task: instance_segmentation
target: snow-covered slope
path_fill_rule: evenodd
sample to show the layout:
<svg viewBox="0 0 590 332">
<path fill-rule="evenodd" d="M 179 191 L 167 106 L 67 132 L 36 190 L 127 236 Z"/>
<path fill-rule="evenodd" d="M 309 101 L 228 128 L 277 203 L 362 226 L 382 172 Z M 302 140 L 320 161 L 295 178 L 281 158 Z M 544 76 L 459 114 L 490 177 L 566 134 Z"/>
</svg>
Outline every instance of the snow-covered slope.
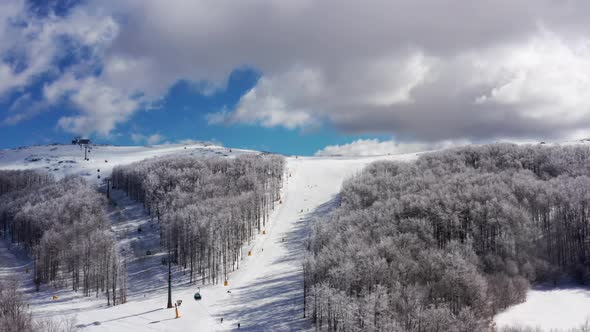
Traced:
<svg viewBox="0 0 590 332">
<path fill-rule="evenodd" d="M 526 302 L 509 308 L 495 317 L 495 322 L 498 327 L 516 326 L 539 328 L 543 331 L 548 331 L 559 330 L 563 331 L 578 328 L 587 322 L 590 322 L 590 288 L 584 288 L 576 285 L 569 287 L 547 288 L 546 289 L 540 288 L 532 289 L 528 292 Z"/>
<path fill-rule="evenodd" d="M 66 175 L 75 174 L 81 175 L 91 182 L 99 182 L 98 175 L 104 176 L 109 174 L 114 166 L 122 164 L 127 164 L 149 158 L 174 154 L 183 154 L 201 156 L 232 156 L 247 153 L 256 153 L 254 151 L 231 149 L 213 145 L 200 143 L 192 144 L 169 144 L 150 146 L 136 146 L 130 147 L 103 145 L 93 145 L 88 156 L 89 160 L 84 160 L 85 154 L 84 149 L 77 145 L 57 145 L 35 146 L 14 149 L 0 150 L 0 169 L 44 169 L 60 178 Z"/>
<path fill-rule="evenodd" d="M 154 255 L 149 261 L 130 264 L 129 303 L 107 308 L 104 299 L 87 298 L 67 291 L 58 291 L 59 300 L 51 300 L 52 289 L 46 289 L 40 293 L 30 292 L 31 307 L 36 317 L 77 316 L 78 324 L 90 331 L 197 331 L 234 330 L 239 322 L 244 331 L 299 331 L 312 329 L 308 320 L 303 319 L 303 305 L 301 259 L 304 253 L 304 246 L 314 219 L 330 211 L 343 181 L 371 162 L 378 160 L 415 160 L 417 154 L 403 155 L 356 158 L 328 157 L 287 157 L 286 180 L 280 204 L 274 210 L 266 235 L 260 234 L 253 243 L 243 249 L 252 251 L 253 255 L 240 262 L 240 269 L 230 275 L 229 286 L 207 285 L 201 287 L 203 299 L 197 302 L 192 298 L 197 286 L 187 284 L 180 271 L 175 274 L 174 300 L 184 300 L 180 310 L 181 318 L 175 319 L 173 309 L 165 309 L 166 299 L 165 268 L 158 264 L 158 256 Z M 69 174 L 80 174 L 97 183 L 98 168 L 103 177 L 109 173 L 113 166 L 169 154 L 190 154 L 200 156 L 229 156 L 254 152 L 195 144 L 191 145 L 165 145 L 150 147 L 127 147 L 99 146 L 94 148 L 88 161 L 84 161 L 84 151 L 78 147 L 66 145 L 33 147 L 11 150 L 0 150 L 0 169 L 45 168 L 59 177 Z M 590 289 L 565 288 L 553 290 L 531 290 L 525 303 L 512 307 L 496 317 L 497 326 L 520 325 L 539 326 L 549 329 L 578 327 L 590 313 Z M 122 248 L 132 249 L 137 227 L 148 223 L 148 217 L 140 206 L 116 191 L 113 195 L 117 205 L 109 213 Z M 28 261 L 21 253 L 16 257 L 14 249 L 8 250 L 5 243 L 0 243 L 0 277 L 24 271 L 28 268 Z M 142 240 L 149 236 L 149 232 L 143 231 Z"/>
<path fill-rule="evenodd" d="M 344 179 L 359 171 L 370 162 L 383 159 L 398 160 L 416 159 L 416 154 L 409 155 L 355 158 L 287 157 L 286 181 L 282 193 L 281 204 L 277 205 L 265 234 L 261 234 L 244 250 L 251 250 L 253 255 L 240 262 L 240 269 L 230 275 L 229 286 L 217 285 L 206 285 L 201 287 L 202 301 L 192 299 L 197 287 L 186 284 L 176 284 L 173 294 L 174 300 L 184 300 L 180 310 L 181 318 L 174 320 L 174 310 L 165 309 L 166 299 L 165 283 L 158 264 L 146 264 L 146 271 L 137 270 L 142 265 L 135 265 L 130 273 L 144 276 L 130 275 L 129 281 L 147 284 L 132 285 L 128 303 L 107 309 L 103 299 L 86 298 L 67 291 L 60 291 L 58 300 L 52 300 L 50 291 L 31 293 L 32 308 L 36 317 L 76 315 L 80 326 L 86 327 L 90 331 L 194 331 L 233 330 L 240 323 L 242 329 L 251 331 L 272 330 L 305 330 L 311 328 L 309 321 L 303 318 L 303 302 L 301 261 L 304 251 L 304 243 L 308 236 L 313 219 L 329 211 Z M 83 151 L 71 146 L 35 147 L 19 150 L 4 150 L 0 156 L 0 168 L 17 168 L 48 167 L 59 176 L 70 174 L 82 174 L 95 181 L 97 168 L 101 167 L 101 174 L 107 174 L 113 166 L 164 154 L 189 153 L 203 156 L 229 154 L 229 149 L 202 145 L 184 147 L 179 145 L 148 148 L 96 147 L 89 162 L 83 160 Z M 118 234 L 133 234 L 137 224 L 144 222 L 147 217 L 141 215 L 141 208 L 123 197 L 118 197 L 117 211 L 111 212 L 114 231 Z M 232 150 L 231 154 L 248 153 L 252 152 Z M 120 242 L 124 245 L 131 239 L 123 237 Z M 177 273 L 176 280 L 183 280 L 182 276 Z M 66 165 L 66 160 L 76 161 Z M 150 292 L 140 292 L 142 287 Z"/>
</svg>

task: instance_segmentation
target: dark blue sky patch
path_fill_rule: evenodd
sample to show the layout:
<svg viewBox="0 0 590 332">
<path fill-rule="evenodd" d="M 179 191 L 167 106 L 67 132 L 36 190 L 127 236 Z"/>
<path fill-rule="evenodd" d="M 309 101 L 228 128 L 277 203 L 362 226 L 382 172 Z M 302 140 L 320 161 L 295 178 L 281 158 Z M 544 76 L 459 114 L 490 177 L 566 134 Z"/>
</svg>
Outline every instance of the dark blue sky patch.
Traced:
<svg viewBox="0 0 590 332">
<path fill-rule="evenodd" d="M 50 15 L 62 16 L 66 16 L 73 8 L 84 1 L 80 0 L 28 0 L 29 10 L 34 14 L 40 17 L 46 17 Z"/>
</svg>

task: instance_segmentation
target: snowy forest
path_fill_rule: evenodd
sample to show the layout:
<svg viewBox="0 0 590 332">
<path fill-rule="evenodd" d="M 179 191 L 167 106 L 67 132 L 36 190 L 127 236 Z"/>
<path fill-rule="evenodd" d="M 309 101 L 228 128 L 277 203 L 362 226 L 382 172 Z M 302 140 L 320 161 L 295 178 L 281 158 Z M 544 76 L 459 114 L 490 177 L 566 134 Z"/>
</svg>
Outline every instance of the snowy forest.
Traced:
<svg viewBox="0 0 590 332">
<path fill-rule="evenodd" d="M 159 224 L 161 242 L 168 251 L 170 261 L 189 273 L 191 283 L 195 283 L 200 276 L 202 283 L 211 282 L 215 284 L 228 279 L 228 273 L 239 267 L 239 263 L 245 254 L 241 247 L 265 228 L 270 212 L 278 202 L 283 179 L 284 161 L 282 157 L 271 155 L 244 155 L 234 158 L 209 158 L 205 159 L 186 156 L 165 157 L 147 160 L 114 168 L 112 175 L 113 186 L 126 192 L 130 197 L 143 204 L 146 210 Z"/>
<path fill-rule="evenodd" d="M 126 274 L 123 263 L 117 251 L 114 237 L 105 214 L 106 199 L 80 177 L 72 176 L 56 181 L 49 175 L 42 171 L 0 171 L 0 228 L 3 237 L 12 243 L 22 245 L 33 259 L 34 282 L 38 290 L 45 283 L 55 288 L 69 287 L 74 291 L 82 291 L 85 296 L 106 294 L 107 304 L 115 304 L 124 303 L 126 299 Z"/>
<path fill-rule="evenodd" d="M 45 318 L 41 318 L 33 319 L 29 307 L 18 288 L 18 282 L 14 280 L 10 280 L 6 281 L 0 280 L 0 332 L 72 332 L 81 330 L 76 325 L 76 318 L 63 318 L 59 319 Z"/>
<path fill-rule="evenodd" d="M 114 168 L 110 181 L 113 187 L 122 190 L 131 198 L 142 204 L 159 230 L 162 248 L 168 252 L 167 263 L 174 264 L 191 276 L 189 281 L 216 284 L 228 278 L 229 272 L 238 268 L 244 255 L 243 248 L 255 235 L 263 232 L 269 221 L 269 214 L 280 201 L 285 161 L 281 156 L 264 155 L 245 155 L 234 158 L 202 158 L 186 156 L 172 156 L 150 159 Z M 125 303 L 127 295 L 127 267 L 120 253 L 107 215 L 108 199 L 80 176 L 67 176 L 60 180 L 43 171 L 33 170 L 0 171 L 0 235 L 6 242 L 25 248 L 32 260 L 31 271 L 36 288 L 47 287 L 80 291 L 87 296 L 105 296 L 109 305 Z M 0 280 L 0 331 L 46 331 L 75 331 L 75 320 L 33 319 L 16 280 Z"/>
<path fill-rule="evenodd" d="M 319 329 L 331 331 L 481 331 L 492 330 L 492 316 L 508 306 L 524 301 L 527 290 L 532 283 L 556 283 L 566 278 L 582 283 L 590 283 L 590 149 L 585 146 L 523 146 L 507 144 L 474 146 L 421 155 L 415 163 L 376 162 L 343 184 L 339 206 L 315 225 L 309 244 L 309 253 L 304 264 L 304 286 L 306 315 L 311 318 Z"/>
</svg>

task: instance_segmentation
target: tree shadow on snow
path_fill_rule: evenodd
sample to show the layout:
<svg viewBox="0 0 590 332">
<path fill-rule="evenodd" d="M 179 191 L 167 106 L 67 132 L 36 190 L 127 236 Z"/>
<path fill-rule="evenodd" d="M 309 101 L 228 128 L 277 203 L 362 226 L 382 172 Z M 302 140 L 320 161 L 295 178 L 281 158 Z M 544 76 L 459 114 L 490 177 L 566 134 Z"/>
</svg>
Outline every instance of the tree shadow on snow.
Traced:
<svg viewBox="0 0 590 332">
<path fill-rule="evenodd" d="M 230 304 L 232 308 L 239 308 L 231 311 L 221 309 L 223 318 L 236 323 L 240 322 L 241 326 L 240 330 L 249 331 L 300 331 L 312 329 L 311 322 L 303 317 L 303 284 L 302 261 L 305 256 L 308 240 L 311 234 L 313 223 L 333 210 L 340 202 L 338 194 L 328 201 L 322 204 L 309 213 L 299 216 L 293 229 L 285 235 L 284 243 L 279 239 L 287 249 L 288 254 L 273 262 L 273 264 L 287 263 L 294 268 L 272 274 L 265 278 L 259 278 L 254 283 L 241 287 L 232 289 Z"/>
<path fill-rule="evenodd" d="M 335 195 L 332 199 L 320 205 L 315 209 L 309 213 L 301 215 L 296 222 L 293 230 L 286 235 L 284 243 L 287 249 L 288 253 L 286 256 L 274 262 L 275 263 L 279 263 L 297 260 L 301 262 L 303 259 L 307 251 L 307 247 L 310 236 L 311 236 L 313 224 L 322 218 L 326 216 L 338 206 L 340 205 L 340 195 Z"/>
<path fill-rule="evenodd" d="M 165 309 L 163 308 L 157 308 L 159 309 L 155 309 L 143 312 L 142 313 L 132 314 L 102 321 L 96 321 L 86 324 L 78 324 L 77 327 L 79 328 L 83 328 L 88 327 L 94 325 L 101 325 L 101 324 L 110 322 L 117 321 L 129 318 L 136 317 L 151 313 Z"/>
</svg>

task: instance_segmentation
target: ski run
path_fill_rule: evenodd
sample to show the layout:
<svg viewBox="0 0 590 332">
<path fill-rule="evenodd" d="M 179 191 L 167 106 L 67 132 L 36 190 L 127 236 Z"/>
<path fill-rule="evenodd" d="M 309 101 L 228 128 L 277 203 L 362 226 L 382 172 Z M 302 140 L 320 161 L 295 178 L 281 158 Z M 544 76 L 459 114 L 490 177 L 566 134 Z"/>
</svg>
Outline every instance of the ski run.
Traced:
<svg viewBox="0 0 590 332">
<path fill-rule="evenodd" d="M 417 154 L 353 158 L 335 157 L 287 157 L 281 200 L 275 206 L 265 232 L 242 249 L 253 253 L 239 262 L 239 268 L 229 276 L 228 285 L 190 284 L 180 270 L 174 272 L 173 301 L 183 301 L 177 309 L 180 317 L 176 318 L 175 309 L 166 309 L 167 271 L 160 263 L 157 255 L 130 264 L 128 268 L 129 280 L 128 303 L 107 308 L 103 298 L 84 297 L 69 290 L 53 291 L 45 288 L 35 293 L 28 271 L 31 263 L 23 252 L 4 241 L 0 242 L 0 278 L 17 275 L 26 276 L 21 280 L 34 317 L 75 317 L 78 326 L 88 331 L 229 331 L 238 328 L 245 331 L 300 331 L 313 330 L 311 322 L 303 317 L 303 290 L 302 261 L 306 243 L 315 219 L 330 211 L 338 202 L 338 193 L 344 180 L 360 171 L 366 165 L 377 160 L 411 161 L 417 159 Z M 0 151 L 0 169 L 17 169 L 42 168 L 59 178 L 71 174 L 83 175 L 90 183 L 101 184 L 100 176 L 108 176 L 114 166 L 159 156 L 178 154 L 232 157 L 241 154 L 258 152 L 232 149 L 203 144 L 179 144 L 148 147 L 129 147 L 95 146 L 89 162 L 83 159 L 83 153 L 78 146 L 43 146 Z M 553 290 L 534 289 L 530 291 L 527 302 L 513 307 L 496 317 L 497 326 L 519 325 L 540 326 L 550 329 L 578 327 L 590 314 L 590 290 L 577 288 Z M 140 251 L 154 249 L 159 245 L 156 230 L 150 230 L 150 218 L 139 204 L 131 200 L 119 191 L 113 191 L 112 198 L 117 204 L 108 211 L 112 229 L 116 235 L 119 249 L 132 256 L 131 240 L 141 243 Z M 194 295 L 199 290 L 203 299 L 196 301 Z M 140 227 L 145 230 L 141 235 L 135 231 Z"/>
</svg>

